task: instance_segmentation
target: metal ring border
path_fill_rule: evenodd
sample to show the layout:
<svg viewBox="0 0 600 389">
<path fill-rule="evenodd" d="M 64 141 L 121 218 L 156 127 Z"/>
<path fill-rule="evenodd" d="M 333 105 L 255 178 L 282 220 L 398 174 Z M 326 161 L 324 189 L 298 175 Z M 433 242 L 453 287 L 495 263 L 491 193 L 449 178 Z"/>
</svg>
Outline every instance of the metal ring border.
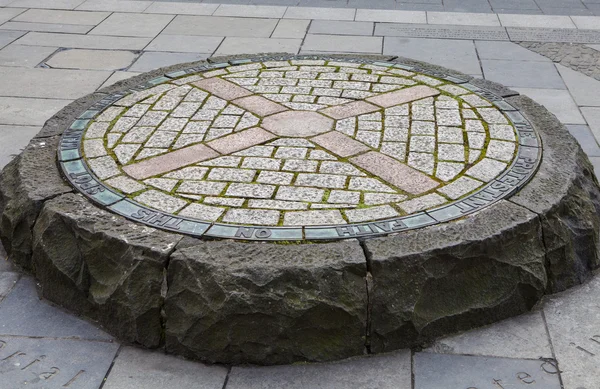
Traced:
<svg viewBox="0 0 600 389">
<path fill-rule="evenodd" d="M 168 73 L 122 92 L 113 93 L 93 105 L 81 114 L 62 135 L 57 151 L 59 164 L 65 177 L 73 187 L 96 204 L 128 219 L 154 227 L 199 238 L 235 239 L 253 241 L 327 241 L 354 238 L 366 238 L 392 234 L 458 219 L 482 209 L 514 194 L 530 181 L 540 165 L 542 150 L 541 139 L 531 124 L 520 112 L 501 97 L 483 88 L 474 85 L 463 79 L 417 66 L 412 66 L 394 62 L 383 62 L 357 58 L 342 58 L 345 61 L 412 71 L 443 79 L 466 88 L 490 101 L 507 116 L 517 131 L 517 155 L 508 169 L 471 195 L 443 206 L 405 216 L 368 222 L 339 225 L 290 227 L 250 226 L 209 222 L 167 214 L 139 204 L 107 187 L 94 175 L 83 158 L 81 143 L 84 130 L 89 122 L 107 108 L 128 94 L 147 89 L 168 81 L 196 73 L 225 67 L 272 60 L 311 59 L 342 60 L 338 57 L 297 55 L 286 57 L 264 57 L 237 59 L 221 63 L 209 64 Z"/>
</svg>

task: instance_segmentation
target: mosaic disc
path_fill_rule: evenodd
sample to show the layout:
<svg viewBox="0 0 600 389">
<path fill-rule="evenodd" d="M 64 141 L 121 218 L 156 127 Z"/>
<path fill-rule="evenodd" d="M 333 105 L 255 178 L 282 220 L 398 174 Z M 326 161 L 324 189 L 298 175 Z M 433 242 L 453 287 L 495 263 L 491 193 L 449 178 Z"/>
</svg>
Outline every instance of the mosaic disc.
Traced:
<svg viewBox="0 0 600 389">
<path fill-rule="evenodd" d="M 397 63 L 362 62 L 319 59 L 293 59 L 285 61 L 232 61 L 165 75 L 133 90 L 109 96 L 81 115 L 64 134 L 58 154 L 66 176 L 76 188 L 98 203 L 121 215 L 150 225 L 197 236 L 267 240 L 316 240 L 387 234 L 457 219 L 515 193 L 533 174 L 541 157 L 540 140 L 524 116 L 500 97 L 460 79 Z"/>
</svg>

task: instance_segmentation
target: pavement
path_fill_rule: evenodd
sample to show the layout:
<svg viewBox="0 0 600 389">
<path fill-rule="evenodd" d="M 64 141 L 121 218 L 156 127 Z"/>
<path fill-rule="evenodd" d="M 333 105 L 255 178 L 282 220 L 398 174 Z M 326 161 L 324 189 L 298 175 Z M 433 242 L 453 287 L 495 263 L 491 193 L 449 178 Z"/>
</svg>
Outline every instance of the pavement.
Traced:
<svg viewBox="0 0 600 389">
<path fill-rule="evenodd" d="M 507 85 L 544 105 L 562 121 L 580 143 L 596 168 L 600 170 L 600 16 L 600 1 L 558 0 L 468 0 L 374 1 L 334 0 L 278 0 L 203 2 L 162 2 L 119 0 L 0 0 L 0 167 L 21 150 L 49 117 L 73 100 L 119 80 L 165 65 L 203 59 L 213 55 L 264 52 L 318 53 L 336 52 L 398 55 L 437 64 Z M 401 350 L 388 354 L 362 357 L 334 363 L 266 367 L 206 365 L 120 344 L 99 328 L 37 298 L 35 280 L 1 260 L 0 265 L 0 388 L 187 388 L 321 388 L 482 389 L 489 388 L 600 389 L 600 277 L 568 291 L 547 297 L 532 313 L 443 339 L 421 350 Z"/>
</svg>

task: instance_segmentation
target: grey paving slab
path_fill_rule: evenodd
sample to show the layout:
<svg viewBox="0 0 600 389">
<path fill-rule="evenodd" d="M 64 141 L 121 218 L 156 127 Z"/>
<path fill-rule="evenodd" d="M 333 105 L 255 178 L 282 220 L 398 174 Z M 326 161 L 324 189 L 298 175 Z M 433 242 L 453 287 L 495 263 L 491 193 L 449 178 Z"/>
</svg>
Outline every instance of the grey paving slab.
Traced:
<svg viewBox="0 0 600 389">
<path fill-rule="evenodd" d="M 538 360 L 514 359 L 490 357 L 436 354 L 432 353 L 416 353 L 414 357 L 414 365 L 415 389 L 457 389 L 496 388 L 523 388 L 546 389 L 561 389 L 558 372 L 555 366 L 548 362 Z"/>
<path fill-rule="evenodd" d="M 7 97 L 0 97 L 0 124 L 8 124 L 28 126 L 42 126 L 48 119 L 65 106 L 71 102 L 71 100 L 57 99 L 41 99 L 29 98 Z"/>
<path fill-rule="evenodd" d="M 589 126 L 596 140 L 600 142 L 600 107 L 580 107 L 581 111 Z"/>
<path fill-rule="evenodd" d="M 572 16 L 571 18 L 577 28 L 583 29 L 587 29 L 600 30 L 600 16 Z"/>
<path fill-rule="evenodd" d="M 289 7 L 284 15 L 284 18 L 295 19 L 311 19 L 316 20 L 320 19 L 331 20 L 347 20 L 351 21 L 354 20 L 356 11 L 355 9 L 322 8 L 320 7 Z"/>
<path fill-rule="evenodd" d="M 20 277 L 20 274 L 15 272 L 3 271 L 0 270 L 0 302 L 11 292 Z M 7 262 L 3 259 L 0 259 L 3 262 Z"/>
<path fill-rule="evenodd" d="M 551 347 L 541 312 L 532 312 L 485 327 L 473 330 L 460 334 L 436 340 L 432 346 L 423 351 L 449 354 L 462 354 L 514 358 L 521 358 L 536 359 L 541 357 L 548 358 L 552 357 Z"/>
<path fill-rule="evenodd" d="M 109 86 L 115 84 L 116 82 L 124 80 L 139 74 L 141 73 L 136 72 L 132 72 L 116 71 L 106 80 L 104 84 L 103 84 L 97 89 L 101 89 L 107 86 Z"/>
<path fill-rule="evenodd" d="M 186 53 L 148 52 L 144 52 L 132 66 L 127 70 L 131 72 L 146 72 L 157 68 L 171 65 L 181 63 L 197 61 L 205 59 L 211 55 L 211 53 Z"/>
<path fill-rule="evenodd" d="M 144 11 L 147 13 L 170 14 L 195 15 L 212 15 L 220 5 L 218 4 L 201 4 L 189 2 L 155 2 Z"/>
<path fill-rule="evenodd" d="M 492 9 L 488 1 L 474 0 L 444 0 L 443 5 L 445 11 L 458 12 L 465 12 L 472 13 L 470 12 L 485 13 L 491 13 Z"/>
<path fill-rule="evenodd" d="M 355 21 L 389 22 L 390 23 L 427 23 L 426 14 L 424 11 L 414 11 L 392 10 L 379 10 L 357 9 Z"/>
<path fill-rule="evenodd" d="M 10 3 L 11 7 L 28 8 L 53 9 L 60 9 L 71 10 L 82 4 L 85 0 L 17 0 Z"/>
<path fill-rule="evenodd" d="M 4 96 L 27 97 L 49 98 L 54 99 L 76 99 L 94 91 L 100 85 L 110 76 L 110 72 L 100 71 L 79 70 L 45 69 L 38 68 L 32 69 L 8 67 L 0 67 L 0 95 Z"/>
<path fill-rule="evenodd" d="M 513 88 L 518 92 L 531 98 L 544 106 L 558 118 L 563 124 L 586 124 L 585 120 L 581 114 L 577 105 L 573 100 L 568 90 L 547 89 L 525 88 Z"/>
<path fill-rule="evenodd" d="M 4 125 L 0 124 L 0 142 L 4 146 L 0 148 L 0 169 L 10 162 L 14 156 L 18 154 L 41 129 L 41 127 L 33 126 L 26 126 Z"/>
<path fill-rule="evenodd" d="M 141 50 L 153 39 L 149 38 L 100 36 L 71 34 L 35 32 L 30 32 L 18 40 L 18 44 L 25 45 L 76 48 L 103 49 L 126 50 Z"/>
<path fill-rule="evenodd" d="M 555 64 L 559 72 L 576 103 L 581 106 L 600 106 L 600 81 L 559 64 Z"/>
<path fill-rule="evenodd" d="M 594 14 L 592 11 L 586 8 L 574 8 L 552 7 L 541 7 L 542 13 L 549 15 L 578 15 L 593 16 Z"/>
<path fill-rule="evenodd" d="M 302 39 L 306 34 L 310 23 L 312 22 L 309 20 L 283 19 L 281 19 L 277 25 L 271 36 L 273 38 L 298 38 Z"/>
<path fill-rule="evenodd" d="M 509 14 L 499 14 L 498 16 L 502 25 L 506 27 L 516 27 L 539 28 L 577 28 L 569 16 L 557 15 L 531 15 Z"/>
<path fill-rule="evenodd" d="M 552 42 L 573 43 L 596 43 L 600 42 L 600 31 L 594 30 L 588 30 L 551 28 L 549 29 L 542 28 L 536 29 L 532 28 L 512 27 L 507 27 L 506 30 L 509 36 L 512 41 Z"/>
<path fill-rule="evenodd" d="M 598 386 L 598 377 L 600 377 L 600 332 L 597 325 L 600 320 L 600 311 L 597 297 L 600 292 L 600 277 L 595 277 L 593 280 L 582 286 L 549 298 L 544 306 L 544 311 L 550 335 L 561 371 L 562 378 L 565 388 L 585 388 L 590 389 Z"/>
<path fill-rule="evenodd" d="M 175 18 L 164 31 L 165 34 L 174 35 L 191 35 L 214 36 L 262 37 L 269 37 L 277 25 L 277 20 L 273 19 L 255 18 L 214 17 L 180 15 Z"/>
<path fill-rule="evenodd" d="M 38 9 L 30 9 L 12 19 L 12 21 L 20 22 L 41 23 L 46 23 L 50 21 L 56 24 L 92 25 L 97 25 L 111 14 L 107 12 L 79 11 L 58 10 Z"/>
<path fill-rule="evenodd" d="M 18 8 L 1 8 L 0 11 L 0 23 L 3 23 L 26 11 L 26 9 Z"/>
<path fill-rule="evenodd" d="M 577 140 L 585 153 L 590 157 L 600 157 L 600 148 L 596 139 L 587 125 L 568 125 L 566 126 L 569 131 Z"/>
<path fill-rule="evenodd" d="M 415 11 L 413 10 L 424 11 L 444 11 L 446 10 L 442 4 L 438 4 L 408 3 L 396 3 L 396 9 L 401 10 L 410 10 Z M 461 9 L 457 11 L 464 11 L 464 9 Z"/>
<path fill-rule="evenodd" d="M 427 12 L 427 22 L 430 24 L 457 25 L 467 25 L 490 26 L 501 26 L 497 14 L 479 13 L 471 13 L 449 12 Z"/>
<path fill-rule="evenodd" d="M 160 33 L 164 28 L 175 17 L 171 15 L 165 15 L 121 13 L 112 13 L 109 17 L 90 32 L 91 35 L 105 35 L 131 37 L 154 37 Z"/>
<path fill-rule="evenodd" d="M 319 51 L 323 52 L 334 51 L 361 53 L 369 53 L 382 54 L 383 37 L 351 36 L 325 35 L 316 35 L 308 34 L 305 39 L 302 48 L 304 50 Z"/>
<path fill-rule="evenodd" d="M 245 54 L 275 52 L 298 53 L 302 41 L 301 39 L 283 38 L 260 38 L 226 37 L 222 44 L 219 47 L 215 54 L 216 55 Z"/>
<path fill-rule="evenodd" d="M 87 49 L 72 49 L 58 52 L 47 61 L 45 63 L 52 68 L 73 69 L 104 70 L 116 70 L 128 68 L 138 56 L 138 54 L 130 51 L 89 50 Z"/>
<path fill-rule="evenodd" d="M 477 52 L 480 59 L 497 59 L 517 61 L 532 61 L 551 62 L 551 60 L 541 55 L 527 49 L 513 42 L 493 41 L 475 41 Z"/>
<path fill-rule="evenodd" d="M 554 89 L 566 89 L 565 85 L 553 64 L 534 61 L 487 60 L 482 60 L 481 62 L 485 78 L 489 80 L 497 82 L 509 87 L 535 88 Z"/>
<path fill-rule="evenodd" d="M 368 36 L 373 35 L 374 27 L 374 22 L 363 22 L 341 21 L 330 21 L 316 20 L 311 23 L 309 31 L 310 34 L 321 34 L 344 35 L 366 35 Z"/>
<path fill-rule="evenodd" d="M 150 1 L 135 0 L 137 1 L 127 0 L 87 0 L 75 9 L 78 10 L 103 11 L 122 12 L 142 12 L 148 8 L 154 2 Z"/>
<path fill-rule="evenodd" d="M 0 337 L 0 373 L 2 377 L 0 388 L 19 388 L 62 389 L 66 388 L 97 389 L 101 384 L 119 347 L 116 343 L 102 342 L 91 342 L 75 340 L 35 339 L 16 337 Z"/>
<path fill-rule="evenodd" d="M 440 25 L 399 24 L 391 23 L 376 23 L 374 35 L 379 36 L 392 36 L 418 38 L 460 39 L 477 40 L 504 40 L 508 41 L 509 37 L 504 28 L 500 27 L 472 26 Z"/>
<path fill-rule="evenodd" d="M 25 32 L 19 31 L 15 31 L 4 30 L 0 31 L 0 48 L 4 47 L 13 42 L 24 35 L 25 35 Z"/>
<path fill-rule="evenodd" d="M 159 352 L 154 352 L 125 346 L 120 352 L 117 358 L 103 389 L 132 389 L 153 387 L 157 388 L 198 389 L 222 389 L 229 369 L 221 366 L 211 366 L 185 360 Z"/>
<path fill-rule="evenodd" d="M 284 6 L 271 6 L 263 5 L 259 6 L 255 5 L 233 4 L 221 4 L 218 9 L 214 12 L 214 16 L 250 17 L 269 18 L 282 18 L 287 8 Z"/>
<path fill-rule="evenodd" d="M 488 0 L 493 9 L 497 12 L 497 9 L 512 9 L 521 11 L 522 10 L 539 10 L 539 8 L 534 0 Z"/>
<path fill-rule="evenodd" d="M 56 32 L 65 33 L 84 34 L 90 31 L 90 30 L 96 26 L 90 25 L 59 24 L 47 23 L 39 23 L 17 22 L 6 22 L 0 26 L 0 30 L 34 31 L 41 32 Z"/>
<path fill-rule="evenodd" d="M 257 389 L 261 388 L 312 389 L 369 389 L 373 388 L 382 389 L 411 389 L 411 373 L 410 350 L 404 350 L 398 352 L 362 358 L 351 359 L 334 363 L 312 364 L 263 367 L 233 367 L 230 373 L 228 382 L 227 389 Z"/>
<path fill-rule="evenodd" d="M 347 4 L 349 8 L 372 9 L 394 9 L 396 5 L 396 0 L 381 0 L 377 1 L 367 0 L 348 0 Z"/>
<path fill-rule="evenodd" d="M 473 42 L 467 41 L 443 39 L 421 39 L 409 38 L 385 37 L 384 44 L 383 54 L 396 55 L 432 63 L 461 71 L 468 74 L 481 74 L 481 70 Z"/>
<path fill-rule="evenodd" d="M 196 53 L 213 53 L 223 41 L 224 37 L 193 36 L 189 35 L 172 35 L 160 34 L 144 49 L 147 51 L 183 52 Z"/>
<path fill-rule="evenodd" d="M 106 341 L 113 340 L 111 336 L 87 322 L 69 314 L 62 310 L 51 305 L 38 297 L 34 279 L 27 277 L 22 277 L 9 295 L 0 303 L 0 337 L 5 335 L 61 338 L 65 337 L 92 340 L 102 340 Z"/>
<path fill-rule="evenodd" d="M 28 46 L 12 44 L 0 50 L 0 66 L 9 66 L 33 68 L 57 50 L 57 47 Z"/>
</svg>

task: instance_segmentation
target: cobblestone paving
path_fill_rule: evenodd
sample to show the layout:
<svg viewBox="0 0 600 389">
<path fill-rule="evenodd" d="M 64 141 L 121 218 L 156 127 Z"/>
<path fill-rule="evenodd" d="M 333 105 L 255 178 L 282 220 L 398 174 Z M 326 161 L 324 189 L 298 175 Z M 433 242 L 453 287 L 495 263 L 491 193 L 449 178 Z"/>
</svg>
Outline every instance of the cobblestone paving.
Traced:
<svg viewBox="0 0 600 389">
<path fill-rule="evenodd" d="M 86 129 L 82 149 L 92 170 L 105 183 L 139 203 L 160 211 L 205 221 L 251 225 L 288 226 L 340 224 L 371 221 L 413 213 L 463 198 L 499 175 L 511 164 L 517 148 L 515 130 L 504 115 L 488 101 L 460 86 L 417 73 L 369 64 L 315 60 L 290 60 L 237 65 L 188 76 L 128 95 L 100 114 Z"/>
</svg>

